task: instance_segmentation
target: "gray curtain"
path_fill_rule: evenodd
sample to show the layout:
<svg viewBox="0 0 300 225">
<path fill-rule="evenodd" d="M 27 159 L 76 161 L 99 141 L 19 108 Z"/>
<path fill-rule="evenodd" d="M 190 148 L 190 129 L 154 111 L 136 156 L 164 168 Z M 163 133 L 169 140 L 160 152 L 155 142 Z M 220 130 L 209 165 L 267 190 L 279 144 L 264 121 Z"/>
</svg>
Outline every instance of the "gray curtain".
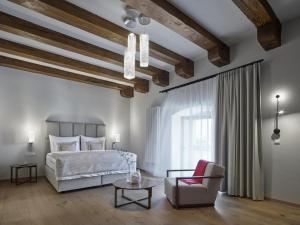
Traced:
<svg viewBox="0 0 300 225">
<path fill-rule="evenodd" d="M 221 74 L 218 81 L 218 93 L 216 123 L 216 161 L 226 167 L 226 176 L 222 189 L 230 195 L 251 198 L 254 200 L 264 200 L 264 193 L 262 163 L 261 123 L 260 77 L 261 63 L 256 63 L 228 72 Z"/>
</svg>

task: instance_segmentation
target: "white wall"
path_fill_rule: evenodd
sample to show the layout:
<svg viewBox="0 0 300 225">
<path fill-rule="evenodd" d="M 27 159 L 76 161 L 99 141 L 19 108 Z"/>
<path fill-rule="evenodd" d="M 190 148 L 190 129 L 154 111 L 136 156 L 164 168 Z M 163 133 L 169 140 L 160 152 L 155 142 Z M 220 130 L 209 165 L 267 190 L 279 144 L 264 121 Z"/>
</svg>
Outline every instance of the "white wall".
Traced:
<svg viewBox="0 0 300 225">
<path fill-rule="evenodd" d="M 300 131 L 300 112 L 284 115 L 280 120 L 279 125 L 282 133 L 281 138 L 281 145 L 274 145 L 270 139 L 270 132 L 274 127 L 274 119 L 266 119 L 263 124 L 264 158 L 265 170 L 266 192 L 269 197 L 295 203 L 300 203 L 300 192 L 299 194 L 300 186 L 300 138 L 297 136 Z"/>
<path fill-rule="evenodd" d="M 264 121 L 263 122 L 263 147 L 265 167 L 266 192 L 266 196 L 290 202 L 300 203 L 300 196 L 299 192 L 300 182 L 300 153 L 299 140 L 300 126 L 295 124 L 300 121 L 300 102 L 298 98 L 300 94 L 300 19 L 283 24 L 282 42 L 282 46 L 273 50 L 267 52 L 263 50 L 257 41 L 255 36 L 249 38 L 234 46 L 231 46 L 231 65 L 222 68 L 218 68 L 212 65 L 206 58 L 195 63 L 195 77 L 189 80 L 183 79 L 177 76 L 172 75 L 172 79 L 171 86 L 173 86 L 232 68 L 260 59 L 264 59 L 262 75 L 262 108 Z M 157 94 L 162 89 L 156 86 L 151 86 L 151 93 L 146 96 L 139 94 L 131 101 L 131 147 L 139 156 L 140 161 L 143 157 L 143 153 L 145 148 L 146 132 L 146 114 L 148 109 L 152 106 L 160 104 L 164 94 Z M 287 110 L 287 114 L 281 117 L 280 123 L 282 132 L 282 140 L 280 146 L 274 146 L 270 140 L 273 128 L 272 122 L 275 106 L 272 100 L 277 93 L 282 95 L 281 105 Z"/>
<path fill-rule="evenodd" d="M 130 100 L 120 96 L 119 92 L 105 88 L 44 76 L 34 74 L 17 70 L 0 67 L 0 179 L 5 179 L 9 178 L 9 165 L 13 163 L 20 163 L 34 161 L 39 164 L 39 175 L 43 174 L 43 167 L 45 159 L 45 153 L 48 148 L 48 142 L 46 139 L 46 125 L 45 120 L 50 117 L 63 120 L 85 122 L 98 122 L 102 120 L 106 125 L 106 134 L 109 139 L 112 131 L 121 133 L 121 141 L 120 145 L 125 148 L 129 148 L 130 138 Z M 27 132 L 30 128 L 36 131 L 36 139 L 33 145 L 33 149 L 36 154 L 35 156 L 28 155 Z M 108 140 L 107 147 L 111 147 L 111 142 Z"/>
</svg>

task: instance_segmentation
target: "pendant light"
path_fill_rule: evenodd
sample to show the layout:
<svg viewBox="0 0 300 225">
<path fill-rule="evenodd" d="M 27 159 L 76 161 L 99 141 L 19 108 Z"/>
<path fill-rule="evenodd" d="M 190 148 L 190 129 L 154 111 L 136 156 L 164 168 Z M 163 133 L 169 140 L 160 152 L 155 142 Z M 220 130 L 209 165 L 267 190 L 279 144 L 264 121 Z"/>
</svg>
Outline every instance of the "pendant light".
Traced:
<svg viewBox="0 0 300 225">
<path fill-rule="evenodd" d="M 136 35 L 134 33 L 130 33 L 128 36 L 128 41 L 127 45 L 128 47 L 128 51 L 133 52 L 131 53 L 135 55 L 136 51 Z"/>
<path fill-rule="evenodd" d="M 127 48 L 124 53 L 124 77 L 127 79 L 134 79 L 135 77 L 135 66 L 136 44 L 136 36 L 134 33 L 130 33 L 128 36 L 127 44 Z M 138 18 L 139 23 L 144 26 L 144 27 L 150 23 L 151 19 L 143 14 L 138 14 L 138 12 L 131 8 L 126 7 L 125 10 L 127 15 L 125 19 L 124 18 L 124 23 L 127 27 L 132 28 L 136 26 L 136 18 Z M 144 31 L 139 37 L 139 41 L 140 63 L 140 67 L 148 67 L 149 65 L 149 35 L 145 33 L 145 29 Z"/>
<path fill-rule="evenodd" d="M 139 46 L 140 52 L 140 67 L 148 67 L 149 63 L 149 35 L 147 34 L 141 34 L 140 37 L 140 42 L 139 40 L 140 48 Z"/>
<path fill-rule="evenodd" d="M 144 30 L 143 34 L 140 35 L 140 39 L 139 44 L 140 44 L 139 48 L 140 52 L 140 67 L 148 67 L 149 63 L 149 35 L 145 33 L 145 26 L 149 25 L 151 20 L 149 20 L 151 19 L 143 14 L 140 14 L 138 18 L 139 22 L 144 28 Z"/>
<path fill-rule="evenodd" d="M 125 50 L 124 57 L 124 77 L 127 79 L 134 79 L 135 77 L 135 63 L 136 45 L 136 35 L 132 33 L 131 32 L 128 36 L 128 41 L 127 46 L 129 47 Z"/>
<path fill-rule="evenodd" d="M 126 48 L 124 55 L 124 78 L 129 79 L 134 79 L 135 77 L 135 54 L 132 53 L 132 51 L 130 51 L 127 49 Z"/>
</svg>

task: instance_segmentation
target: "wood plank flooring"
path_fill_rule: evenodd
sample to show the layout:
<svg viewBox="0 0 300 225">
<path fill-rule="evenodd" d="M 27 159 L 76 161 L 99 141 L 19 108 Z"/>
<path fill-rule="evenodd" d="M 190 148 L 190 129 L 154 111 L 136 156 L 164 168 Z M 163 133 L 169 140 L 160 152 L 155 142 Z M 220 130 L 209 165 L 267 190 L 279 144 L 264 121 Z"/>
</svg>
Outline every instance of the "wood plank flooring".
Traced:
<svg viewBox="0 0 300 225">
<path fill-rule="evenodd" d="M 300 225 L 300 208 L 298 207 L 272 201 L 265 201 L 257 202 L 245 199 L 223 196 L 219 196 L 215 207 L 190 209 L 184 209 L 176 210 L 172 208 L 164 197 L 162 184 L 153 189 L 152 209 L 147 210 L 135 205 L 130 205 L 117 209 L 113 207 L 114 195 L 112 186 L 101 187 L 63 193 L 57 193 L 48 182 L 44 178 L 40 178 L 37 184 L 24 184 L 17 186 L 8 182 L 0 182 L 0 225 L 178 225 L 273 225 Z M 144 193 L 129 193 L 133 197 L 140 197 Z"/>
</svg>

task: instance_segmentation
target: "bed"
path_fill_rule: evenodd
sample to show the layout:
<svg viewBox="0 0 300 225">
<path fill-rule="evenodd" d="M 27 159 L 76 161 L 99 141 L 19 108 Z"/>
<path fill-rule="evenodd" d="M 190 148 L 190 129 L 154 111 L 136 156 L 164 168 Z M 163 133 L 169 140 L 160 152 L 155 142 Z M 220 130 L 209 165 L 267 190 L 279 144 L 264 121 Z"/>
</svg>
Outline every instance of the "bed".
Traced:
<svg viewBox="0 0 300 225">
<path fill-rule="evenodd" d="M 71 152 L 72 151 L 64 151 L 60 152 L 52 151 L 46 154 L 45 173 L 48 180 L 56 190 L 58 192 L 62 192 L 79 189 L 96 186 L 100 186 L 113 183 L 115 180 L 126 177 L 129 171 L 129 166 L 131 171 L 136 169 L 136 162 L 137 156 L 133 153 L 107 149 L 105 143 L 103 149 L 83 150 Z M 47 121 L 47 125 L 48 135 L 58 137 L 77 137 L 79 136 L 96 138 L 97 137 L 105 137 L 105 125 L 101 123 L 83 123 L 71 122 L 51 121 Z M 52 147 L 50 140 L 49 141 L 49 146 Z"/>
</svg>

